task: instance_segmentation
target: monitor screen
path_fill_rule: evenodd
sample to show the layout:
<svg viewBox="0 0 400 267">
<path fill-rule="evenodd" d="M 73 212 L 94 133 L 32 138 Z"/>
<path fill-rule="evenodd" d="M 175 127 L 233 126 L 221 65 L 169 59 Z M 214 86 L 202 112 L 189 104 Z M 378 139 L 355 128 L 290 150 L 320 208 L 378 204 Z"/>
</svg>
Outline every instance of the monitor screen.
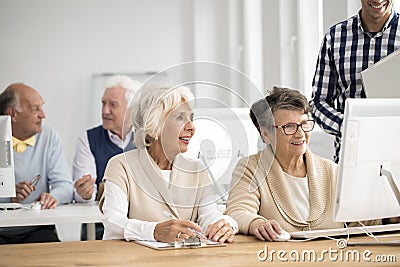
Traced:
<svg viewBox="0 0 400 267">
<path fill-rule="evenodd" d="M 366 99 L 347 99 L 342 129 L 342 143 L 339 164 L 339 173 L 335 203 L 335 220 L 339 222 L 368 220 L 400 216 L 400 147 L 399 143 L 400 129 L 400 99 L 378 99 L 368 98 Z"/>
<path fill-rule="evenodd" d="M 194 122 L 196 129 L 193 137 L 189 144 L 187 152 L 184 153 L 185 157 L 200 161 L 204 166 L 208 167 L 209 174 L 215 183 L 217 192 L 222 198 L 222 200 L 226 200 L 230 185 L 232 173 L 239 159 L 246 156 L 257 153 L 263 146 L 261 139 L 249 116 L 249 108 L 198 108 L 194 110 Z"/>
<path fill-rule="evenodd" d="M 7 115 L 3 116 L 3 114 L 0 118 L 0 197 L 15 197 L 15 189 L 14 164 L 13 158 L 12 139 L 11 121 L 11 117 Z"/>
</svg>

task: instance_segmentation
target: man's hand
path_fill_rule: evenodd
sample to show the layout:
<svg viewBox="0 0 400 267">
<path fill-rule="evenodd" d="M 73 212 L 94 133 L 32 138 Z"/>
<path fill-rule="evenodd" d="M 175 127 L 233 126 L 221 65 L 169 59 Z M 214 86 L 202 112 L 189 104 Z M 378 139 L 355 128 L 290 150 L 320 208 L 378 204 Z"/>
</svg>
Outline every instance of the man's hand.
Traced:
<svg viewBox="0 0 400 267">
<path fill-rule="evenodd" d="M 43 192 L 42 192 L 38 200 L 41 204 L 41 209 L 52 209 L 56 207 L 58 203 L 56 199 L 51 195 L 49 193 Z"/>
<path fill-rule="evenodd" d="M 36 187 L 30 184 L 30 182 L 26 181 L 24 181 L 17 184 L 16 185 L 16 197 L 12 197 L 11 200 L 11 202 L 15 203 L 19 203 L 21 202 L 28 197 L 32 192 L 36 190 Z"/>
<path fill-rule="evenodd" d="M 87 174 L 76 180 L 74 187 L 75 187 L 76 191 L 83 199 L 87 200 L 91 199 L 93 193 L 95 189 L 95 178 L 91 178 L 91 174 Z"/>
</svg>

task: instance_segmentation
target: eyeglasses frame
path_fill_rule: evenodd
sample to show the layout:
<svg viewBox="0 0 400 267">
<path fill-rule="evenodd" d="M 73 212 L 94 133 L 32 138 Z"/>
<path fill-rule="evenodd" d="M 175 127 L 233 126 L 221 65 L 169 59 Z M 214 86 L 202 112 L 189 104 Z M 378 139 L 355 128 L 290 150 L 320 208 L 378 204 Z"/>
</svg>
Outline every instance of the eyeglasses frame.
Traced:
<svg viewBox="0 0 400 267">
<path fill-rule="evenodd" d="M 300 123 L 293 123 L 291 122 L 284 125 L 279 126 L 275 125 L 272 126 L 275 128 L 279 128 L 283 129 L 283 130 L 286 135 L 292 135 L 296 134 L 299 128 L 300 127 L 303 131 L 304 132 L 310 132 L 314 129 L 315 125 L 315 120 L 311 119 L 307 119 L 309 120 L 306 120 Z M 286 133 L 285 127 L 290 124 L 296 124 L 297 126 L 297 127 L 296 131 L 292 134 L 290 134 Z M 306 130 L 303 129 L 302 124 L 305 122 L 309 122 L 307 121 L 311 121 L 313 122 L 313 126 L 312 126 L 311 130 L 306 131 Z"/>
</svg>

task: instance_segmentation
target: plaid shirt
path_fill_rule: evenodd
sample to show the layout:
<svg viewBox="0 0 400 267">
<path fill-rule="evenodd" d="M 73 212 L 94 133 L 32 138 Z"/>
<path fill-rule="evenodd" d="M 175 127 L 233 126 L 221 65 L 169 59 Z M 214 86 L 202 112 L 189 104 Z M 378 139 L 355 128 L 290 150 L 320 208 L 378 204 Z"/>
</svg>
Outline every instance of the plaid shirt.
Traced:
<svg viewBox="0 0 400 267">
<path fill-rule="evenodd" d="M 312 99 L 310 102 L 313 116 L 317 123 L 327 132 L 336 136 L 335 142 L 336 154 L 334 160 L 338 162 L 340 148 L 341 128 L 344 115 L 345 101 L 348 98 L 366 98 L 361 79 L 361 71 L 383 58 L 389 54 L 400 48 L 400 37 L 399 14 L 392 9 L 391 15 L 381 31 L 375 34 L 368 33 L 363 29 L 360 16 L 360 12 L 356 15 L 331 27 L 328 33 L 326 33 L 320 49 L 314 77 L 312 85 L 313 87 Z"/>
</svg>

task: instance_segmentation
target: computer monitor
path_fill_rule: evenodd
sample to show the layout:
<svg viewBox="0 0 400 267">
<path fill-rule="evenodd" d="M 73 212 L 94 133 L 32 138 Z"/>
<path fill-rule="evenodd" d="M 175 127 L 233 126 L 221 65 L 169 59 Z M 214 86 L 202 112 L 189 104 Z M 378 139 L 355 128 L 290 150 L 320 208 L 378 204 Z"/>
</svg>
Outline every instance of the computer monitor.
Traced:
<svg viewBox="0 0 400 267">
<path fill-rule="evenodd" d="M 400 142 L 400 99 L 378 99 L 369 98 L 365 99 L 350 99 L 346 101 L 344 117 L 342 128 L 342 143 L 339 164 L 339 172 L 335 204 L 335 220 L 340 222 L 359 221 L 400 216 Z"/>
<path fill-rule="evenodd" d="M 249 108 L 198 108 L 194 110 L 194 122 L 196 129 L 193 137 L 189 144 L 188 149 L 184 156 L 199 161 L 208 168 L 209 174 L 213 180 L 217 192 L 225 202 L 230 188 L 230 183 L 233 171 L 239 159 L 248 155 L 255 154 L 262 149 L 263 144 L 260 137 L 249 116 Z"/>
<path fill-rule="evenodd" d="M 13 158 L 12 139 L 11 121 L 11 117 L 7 115 L 1 115 L 0 118 L 0 198 L 11 197 L 16 197 L 15 187 L 14 164 Z"/>
</svg>

